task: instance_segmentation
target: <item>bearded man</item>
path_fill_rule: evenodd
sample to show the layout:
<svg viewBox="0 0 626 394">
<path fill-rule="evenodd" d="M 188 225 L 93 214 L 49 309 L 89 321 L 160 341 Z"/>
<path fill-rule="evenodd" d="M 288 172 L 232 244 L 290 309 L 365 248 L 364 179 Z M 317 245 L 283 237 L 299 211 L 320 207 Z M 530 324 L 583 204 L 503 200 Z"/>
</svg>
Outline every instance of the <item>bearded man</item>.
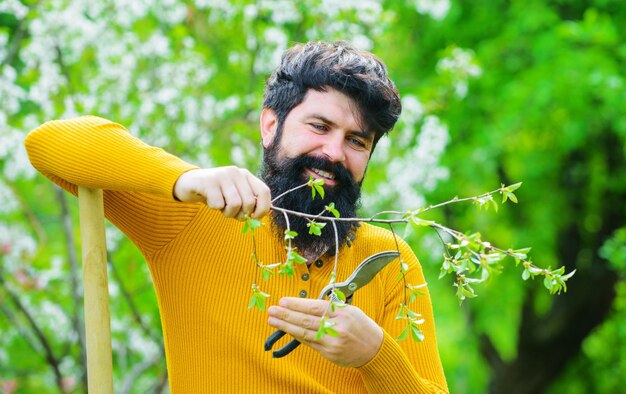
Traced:
<svg viewBox="0 0 626 394">
<path fill-rule="evenodd" d="M 398 248 L 407 267 L 408 283 L 425 283 L 421 268 L 411 249 L 387 230 L 365 224 L 338 223 L 337 231 L 324 231 L 320 237 L 308 234 L 306 219 L 270 209 L 272 198 L 276 207 L 318 215 L 331 200 L 343 217 L 355 217 L 367 165 L 378 140 L 392 129 L 402 111 L 398 92 L 380 59 L 345 42 L 312 42 L 287 49 L 279 66 L 267 82 L 260 125 L 264 156 L 260 180 L 247 170 L 235 167 L 199 168 L 131 136 L 123 126 L 95 116 L 48 122 L 28 134 L 26 145 L 31 162 L 42 174 L 75 195 L 79 186 L 104 189 L 105 216 L 135 243 L 146 259 L 155 286 L 163 328 L 170 388 L 173 393 L 239 392 L 270 393 L 405 393 L 448 392 L 437 348 L 431 302 L 427 289 L 412 307 L 423 315 L 424 342 L 395 341 L 406 323 L 395 319 L 400 304 L 404 302 L 404 283 L 397 281 L 398 267 L 391 263 L 354 296 L 353 303 L 327 314 L 338 336 L 315 337 L 323 315 L 328 312 L 328 301 L 313 299 L 331 279 L 334 260 L 338 258 L 337 280 L 348 277 L 361 261 L 375 253 Z M 292 242 L 308 263 L 294 265 L 295 277 L 277 275 L 261 286 L 270 295 L 268 312 L 246 311 L 251 282 L 257 275 L 257 267 L 251 260 L 252 239 L 241 234 L 241 220 L 251 216 L 265 224 L 254 232 L 257 258 L 266 264 L 285 261 L 284 231 L 288 226 L 299 234 Z M 263 349 L 263 340 L 277 328 L 305 344 L 283 359 L 275 359 Z M 324 180 L 325 199 L 311 199 L 310 190 L 303 187 L 285 194 L 311 178 Z"/>
</svg>

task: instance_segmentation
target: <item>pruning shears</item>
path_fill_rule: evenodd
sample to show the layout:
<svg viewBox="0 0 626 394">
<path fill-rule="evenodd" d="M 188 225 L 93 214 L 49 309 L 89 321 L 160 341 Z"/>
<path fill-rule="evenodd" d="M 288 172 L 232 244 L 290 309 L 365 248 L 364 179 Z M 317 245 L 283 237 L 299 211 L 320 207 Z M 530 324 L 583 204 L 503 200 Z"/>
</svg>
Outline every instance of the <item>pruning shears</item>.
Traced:
<svg viewBox="0 0 626 394">
<path fill-rule="evenodd" d="M 399 256 L 399 251 L 384 251 L 370 256 L 363 260 L 345 281 L 338 283 L 330 284 L 324 287 L 320 293 L 318 299 L 322 299 L 328 297 L 336 301 L 334 290 L 339 290 L 345 295 L 346 303 L 351 303 L 354 293 L 358 290 L 365 286 L 386 266 L 392 261 Z M 279 358 L 284 357 L 301 344 L 297 339 L 294 339 L 280 349 L 274 350 L 272 354 L 274 358 Z M 264 346 L 265 351 L 270 351 L 275 343 L 287 333 L 281 330 L 277 330 L 266 339 Z"/>
</svg>

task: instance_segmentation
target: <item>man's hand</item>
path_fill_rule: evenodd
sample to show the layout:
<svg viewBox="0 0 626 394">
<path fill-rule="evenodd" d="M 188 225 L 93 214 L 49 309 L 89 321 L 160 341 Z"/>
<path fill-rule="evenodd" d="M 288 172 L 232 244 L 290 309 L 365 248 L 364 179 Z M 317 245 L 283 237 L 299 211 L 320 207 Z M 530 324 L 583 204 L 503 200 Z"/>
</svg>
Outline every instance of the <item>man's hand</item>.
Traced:
<svg viewBox="0 0 626 394">
<path fill-rule="evenodd" d="M 336 324 L 332 327 L 340 336 L 325 335 L 318 340 L 315 339 L 323 313 L 329 309 L 329 301 L 286 297 L 279 300 L 279 305 L 270 307 L 268 311 L 270 316 L 268 320 L 269 325 L 290 334 L 295 338 L 319 352 L 323 357 L 340 366 L 347 367 L 359 367 L 369 362 L 377 353 L 382 345 L 383 337 L 383 331 L 376 323 L 357 307 L 349 305 L 339 308 L 329 314 L 329 321 Z"/>
<path fill-rule="evenodd" d="M 219 210 L 227 217 L 243 220 L 245 215 L 249 214 L 258 219 L 264 216 L 269 212 L 271 200 L 271 194 L 267 185 L 248 171 L 234 166 L 205 169 L 191 170 L 181 175 L 174 186 L 174 194 L 177 199 L 184 202 L 205 202 L 211 208 Z"/>
</svg>

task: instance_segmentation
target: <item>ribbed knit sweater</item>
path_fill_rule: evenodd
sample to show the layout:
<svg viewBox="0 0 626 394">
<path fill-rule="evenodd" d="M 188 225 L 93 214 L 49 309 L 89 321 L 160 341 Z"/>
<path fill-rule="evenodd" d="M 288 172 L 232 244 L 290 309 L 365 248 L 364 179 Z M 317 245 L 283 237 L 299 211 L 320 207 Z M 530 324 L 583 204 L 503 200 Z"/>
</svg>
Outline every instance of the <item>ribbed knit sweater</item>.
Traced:
<svg viewBox="0 0 626 394">
<path fill-rule="evenodd" d="M 228 218 L 200 203 L 184 203 L 174 200 L 172 193 L 176 181 L 182 173 L 196 167 L 158 148 L 149 146 L 131 135 L 120 125 L 98 117 L 88 116 L 75 119 L 48 122 L 31 132 L 25 141 L 31 163 L 47 177 L 73 194 L 77 195 L 77 185 L 104 190 L 105 216 L 133 241 L 145 257 L 155 286 L 162 323 L 171 391 L 175 394 L 192 393 L 406 393 L 448 392 L 437 348 L 431 302 L 427 288 L 411 307 L 425 318 L 422 328 L 426 339 L 420 343 L 393 340 L 401 333 L 405 323 L 395 318 L 404 299 L 403 283 L 397 279 L 400 268 L 397 260 L 386 267 L 365 287 L 355 293 L 353 303 L 383 327 L 384 337 L 381 348 L 371 361 L 359 368 L 344 368 L 335 365 L 304 344 L 283 359 L 275 359 L 263 349 L 264 340 L 275 330 L 267 324 L 268 313 L 247 309 L 252 283 L 257 279 L 262 290 L 270 294 L 268 305 L 276 304 L 282 296 L 305 296 L 315 298 L 330 279 L 335 258 L 324 256 L 310 265 L 296 264 L 294 277 L 275 275 L 267 282 L 261 280 L 257 268 L 251 259 L 252 237 L 241 233 L 243 223 Z M 364 224 L 357 230 L 351 246 L 345 246 L 339 251 L 337 281 L 345 279 L 363 259 L 377 252 L 396 249 L 394 238 L 388 230 Z M 274 234 L 267 216 L 255 234 L 258 259 L 266 264 L 285 261 L 285 250 L 282 239 Z M 407 282 L 417 285 L 425 282 L 420 265 L 410 248 L 400 240 L 401 256 L 409 266 Z M 287 335 L 274 348 L 281 346 L 293 338 Z"/>
</svg>

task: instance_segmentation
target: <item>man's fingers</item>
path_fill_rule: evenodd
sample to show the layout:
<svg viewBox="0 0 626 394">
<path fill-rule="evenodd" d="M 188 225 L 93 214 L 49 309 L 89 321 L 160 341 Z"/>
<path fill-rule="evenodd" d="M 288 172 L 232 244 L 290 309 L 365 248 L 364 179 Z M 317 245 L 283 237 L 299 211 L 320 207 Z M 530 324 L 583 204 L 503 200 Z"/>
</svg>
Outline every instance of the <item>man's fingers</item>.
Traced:
<svg viewBox="0 0 626 394">
<path fill-rule="evenodd" d="M 257 197 L 254 192 L 247 177 L 252 175 L 246 170 L 241 170 L 245 176 L 234 178 L 235 185 L 238 191 L 239 195 L 241 199 L 241 209 L 244 214 L 251 214 L 256 217 L 254 214 L 257 201 Z"/>
<path fill-rule="evenodd" d="M 205 192 L 206 194 L 206 203 L 209 208 L 220 210 L 224 209 L 225 203 L 224 198 L 221 190 L 217 189 L 209 189 Z"/>
<path fill-rule="evenodd" d="M 324 313 L 328 311 L 329 307 L 329 301 L 316 299 L 312 299 L 292 297 L 284 297 L 280 299 L 279 304 L 282 307 L 290 310 L 304 313 L 321 317 Z"/>
<path fill-rule="evenodd" d="M 279 305 L 271 306 L 268 310 L 269 318 L 268 323 L 272 326 L 288 333 L 298 339 L 305 338 L 309 342 L 313 340 L 320 326 L 321 318 L 328 307 L 328 302 L 321 300 L 303 299 L 297 298 L 285 297 L 280 300 Z"/>
<path fill-rule="evenodd" d="M 255 197 L 255 205 L 253 215 L 256 218 L 260 218 L 264 216 L 269 212 L 271 204 L 271 193 L 269 187 L 263 182 L 254 176 L 250 175 L 248 179 L 249 185 Z"/>
<path fill-rule="evenodd" d="M 319 326 L 319 322 L 316 324 L 309 320 L 306 324 L 312 326 L 308 328 L 296 323 L 278 318 L 270 315 L 268 322 L 269 325 L 275 328 L 283 331 L 289 334 L 301 342 L 306 343 L 310 343 L 314 341 L 317 334 L 317 330 Z"/>
<path fill-rule="evenodd" d="M 300 327 L 313 329 L 316 330 L 319 328 L 320 317 L 316 315 L 313 315 L 292 310 L 278 306 L 271 306 L 268 310 L 269 315 L 276 318 L 284 321 L 290 323 L 294 324 Z"/>
<path fill-rule="evenodd" d="M 230 182 L 224 182 L 221 186 L 222 195 L 224 196 L 225 205 L 222 211 L 225 217 L 233 218 L 237 216 L 241 210 L 242 206 L 242 198 L 238 189 L 234 183 Z"/>
<path fill-rule="evenodd" d="M 232 166 L 207 169 L 198 169 L 189 171 L 181 175 L 174 186 L 174 196 L 178 199 L 185 202 L 199 202 L 204 198 L 208 207 L 222 211 L 225 217 L 243 220 L 245 213 L 258 219 L 264 216 L 269 212 L 271 204 L 271 193 L 268 186 L 258 178 L 251 174 L 248 170 Z"/>
</svg>

